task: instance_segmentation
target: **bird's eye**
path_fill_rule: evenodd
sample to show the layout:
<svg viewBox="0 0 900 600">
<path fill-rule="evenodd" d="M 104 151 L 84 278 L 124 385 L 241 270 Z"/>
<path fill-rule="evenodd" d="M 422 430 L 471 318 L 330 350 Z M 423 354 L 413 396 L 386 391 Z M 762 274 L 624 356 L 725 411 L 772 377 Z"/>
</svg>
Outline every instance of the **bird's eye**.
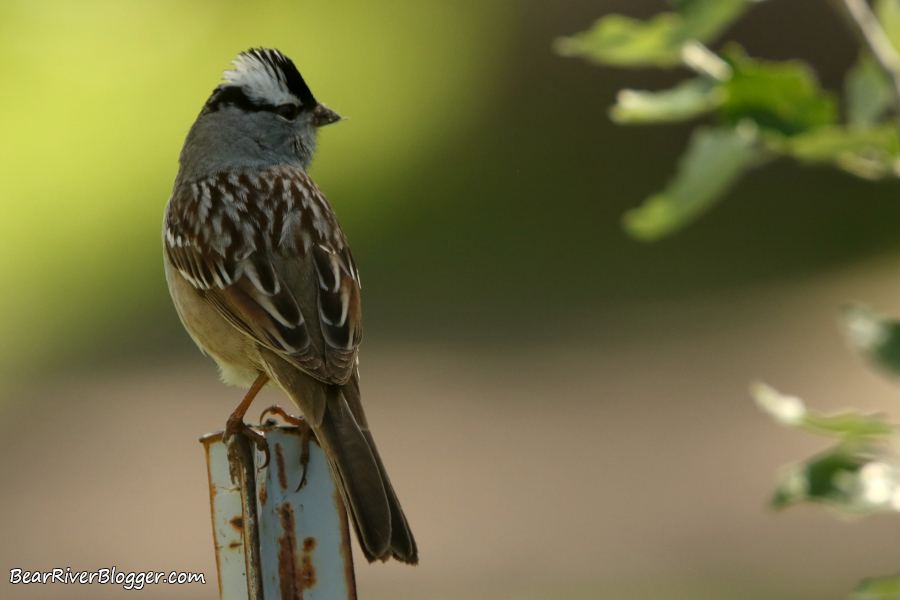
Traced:
<svg viewBox="0 0 900 600">
<path fill-rule="evenodd" d="M 275 112 L 280 116 L 288 120 L 294 120 L 297 116 L 299 112 L 299 106 L 294 104 L 288 103 L 287 104 L 283 104 L 275 108 Z"/>
</svg>

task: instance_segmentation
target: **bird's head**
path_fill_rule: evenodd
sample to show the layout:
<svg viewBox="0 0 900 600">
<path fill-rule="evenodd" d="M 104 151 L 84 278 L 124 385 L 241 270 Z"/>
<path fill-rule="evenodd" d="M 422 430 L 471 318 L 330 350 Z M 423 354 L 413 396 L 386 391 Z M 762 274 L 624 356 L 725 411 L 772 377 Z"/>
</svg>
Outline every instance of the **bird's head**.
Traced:
<svg viewBox="0 0 900 600">
<path fill-rule="evenodd" d="M 292 61 L 276 49 L 257 48 L 241 53 L 233 62 L 233 68 L 224 72 L 225 83 L 220 84 L 208 99 L 189 136 L 182 157 L 184 163 L 186 153 L 193 151 L 207 153 L 208 157 L 197 157 L 204 163 L 206 158 L 224 161 L 232 160 L 239 166 L 285 162 L 298 162 L 306 169 L 315 153 L 317 131 L 320 127 L 342 120 L 336 113 L 317 101 Z"/>
</svg>

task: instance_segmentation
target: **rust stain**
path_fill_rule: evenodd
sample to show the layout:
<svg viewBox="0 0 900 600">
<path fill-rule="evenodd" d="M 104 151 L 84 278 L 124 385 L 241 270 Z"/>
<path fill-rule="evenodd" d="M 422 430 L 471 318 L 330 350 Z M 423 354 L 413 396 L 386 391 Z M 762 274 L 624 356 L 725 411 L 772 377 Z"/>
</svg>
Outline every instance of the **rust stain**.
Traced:
<svg viewBox="0 0 900 600">
<path fill-rule="evenodd" d="M 243 532 L 243 516 L 235 516 L 230 522 L 233 527 L 238 531 Z"/>
<path fill-rule="evenodd" d="M 242 546 L 242 545 L 240 541 L 234 541 L 229 544 L 229 548 L 232 549 L 236 549 Z"/>
<path fill-rule="evenodd" d="M 281 596 L 282 600 L 302 600 L 302 590 L 298 590 L 294 576 L 296 556 L 295 522 L 292 507 L 288 504 L 281 506 L 281 523 L 284 534 L 279 541 L 278 568 Z"/>
<path fill-rule="evenodd" d="M 303 552 L 308 553 L 312 552 L 315 548 L 317 544 L 317 540 L 313 537 L 305 537 L 303 544 Z"/>
<path fill-rule="evenodd" d="M 214 521 L 215 517 L 214 508 L 217 491 L 216 487 L 213 483 L 212 468 L 209 450 L 209 446 L 204 443 L 206 450 L 206 458 L 208 477 L 208 481 L 210 496 L 210 502 L 212 509 L 213 526 L 215 527 Z M 202 438 L 201 441 L 205 441 Z"/>
<path fill-rule="evenodd" d="M 259 497 L 261 505 L 265 505 L 267 501 L 267 496 L 266 479 L 264 479 L 260 482 L 259 493 Z"/>
<path fill-rule="evenodd" d="M 297 540 L 295 533 L 295 522 L 293 510 L 290 504 L 285 504 L 280 507 L 281 525 L 284 535 L 279 539 L 278 568 L 281 596 L 282 600 L 302 600 L 304 590 L 313 588 L 316 583 L 316 572 L 311 560 L 311 556 L 304 551 L 303 556 L 298 556 Z M 312 540 L 313 549 L 315 545 L 315 538 L 305 538 L 303 545 L 305 551 L 308 540 Z"/>
<path fill-rule="evenodd" d="M 282 489 L 287 489 L 287 481 L 284 457 L 282 452 L 281 445 L 276 443 L 275 445 L 278 480 Z"/>
<path fill-rule="evenodd" d="M 314 587 L 317 582 L 315 569 L 311 561 L 311 556 L 307 554 L 304 554 L 301 561 L 301 567 L 298 569 L 297 574 L 300 584 L 301 589 L 310 589 Z"/>
<path fill-rule="evenodd" d="M 351 546 L 348 516 L 339 490 L 336 485 L 333 498 L 340 518 L 341 536 L 341 541 L 340 550 L 344 560 L 345 570 L 345 579 L 347 584 L 348 594 L 348 600 L 357 600 L 355 576 Z"/>
</svg>

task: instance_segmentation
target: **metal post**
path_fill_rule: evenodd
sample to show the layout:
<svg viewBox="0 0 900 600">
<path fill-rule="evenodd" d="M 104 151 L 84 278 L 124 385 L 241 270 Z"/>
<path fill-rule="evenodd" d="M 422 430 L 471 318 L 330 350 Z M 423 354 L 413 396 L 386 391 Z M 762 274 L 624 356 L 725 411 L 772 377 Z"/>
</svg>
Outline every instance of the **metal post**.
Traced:
<svg viewBox="0 0 900 600">
<path fill-rule="evenodd" d="M 302 441 L 298 428 L 266 425 L 256 429 L 266 437 L 270 455 L 270 464 L 261 470 L 255 466 L 264 463 L 264 456 L 243 438 L 236 439 L 238 453 L 241 457 L 240 483 L 232 483 L 227 454 L 221 432 L 204 436 L 201 440 L 206 449 L 213 528 L 221 600 L 357 600 L 348 522 L 340 494 L 332 479 L 324 454 L 313 437 L 310 444 L 307 482 L 300 488 L 303 471 L 300 461 Z"/>
</svg>

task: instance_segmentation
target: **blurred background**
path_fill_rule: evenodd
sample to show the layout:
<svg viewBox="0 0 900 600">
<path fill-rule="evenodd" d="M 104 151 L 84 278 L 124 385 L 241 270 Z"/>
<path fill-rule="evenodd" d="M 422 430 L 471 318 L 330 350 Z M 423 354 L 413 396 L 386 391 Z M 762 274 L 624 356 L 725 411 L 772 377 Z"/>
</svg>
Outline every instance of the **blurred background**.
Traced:
<svg viewBox="0 0 900 600">
<path fill-rule="evenodd" d="M 421 566 L 369 565 L 356 556 L 361 598 L 842 599 L 861 577 L 896 572 L 900 520 L 885 515 L 850 523 L 809 507 L 774 515 L 764 509 L 780 465 L 822 448 L 822 441 L 778 429 L 754 407 L 746 386 L 759 377 L 828 411 L 850 405 L 896 413 L 897 389 L 871 372 L 847 350 L 835 325 L 836 308 L 854 299 L 900 314 L 900 184 L 865 182 L 831 169 L 804 169 L 784 160 L 752 173 L 715 210 L 682 233 L 650 246 L 626 238 L 619 216 L 669 180 L 693 125 L 622 129 L 605 115 L 619 88 L 668 88 L 684 73 L 607 69 L 554 55 L 552 40 L 584 29 L 609 11 L 644 18 L 667 8 L 663 1 L 488 0 L 176 1 L 0 0 L 0 203 L 0 378 L 0 570 L 99 569 L 204 571 L 208 585 L 149 587 L 141 598 L 218 598 L 201 434 L 221 428 L 242 392 L 219 384 L 214 363 L 198 353 L 171 306 L 162 270 L 160 226 L 185 134 L 232 57 L 251 46 L 275 46 L 294 59 L 316 96 L 348 120 L 324 131 L 312 173 L 339 214 L 363 276 L 366 336 L 362 352 L 363 393 L 375 436 L 419 541 Z M 858 47 L 839 17 L 819 0 L 761 3 L 726 34 L 759 58 L 809 60 L 826 88 L 839 89 Z M 2 576 L 3 598 L 112 598 L 122 593 L 118 586 L 13 586 Z M 249 414 L 283 398 L 268 391 Z"/>
</svg>

